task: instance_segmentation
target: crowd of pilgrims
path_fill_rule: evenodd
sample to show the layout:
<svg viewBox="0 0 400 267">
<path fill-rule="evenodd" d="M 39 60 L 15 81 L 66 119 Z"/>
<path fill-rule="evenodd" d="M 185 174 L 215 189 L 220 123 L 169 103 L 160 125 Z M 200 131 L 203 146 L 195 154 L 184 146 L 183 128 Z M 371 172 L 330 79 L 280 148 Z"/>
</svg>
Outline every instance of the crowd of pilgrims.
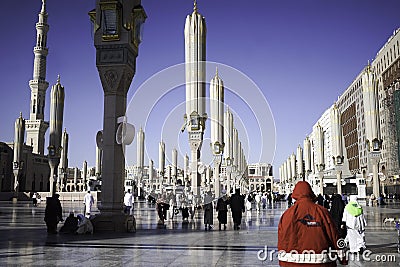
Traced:
<svg viewBox="0 0 400 267">
<path fill-rule="evenodd" d="M 219 226 L 219 230 L 226 230 L 226 226 L 228 219 L 228 211 L 231 210 L 232 220 L 233 220 L 234 230 L 239 230 L 241 225 L 242 215 L 245 211 L 251 211 L 254 206 L 257 211 L 259 211 L 266 208 L 268 203 L 272 203 L 276 198 L 273 194 L 265 192 L 266 193 L 256 192 L 245 194 L 241 194 L 239 189 L 236 189 L 234 193 L 230 195 L 227 195 L 225 190 L 222 191 L 222 196 L 219 198 L 215 198 L 211 191 L 206 192 L 197 199 L 191 194 L 177 193 L 172 193 L 172 192 L 160 194 L 155 197 L 149 195 L 148 200 L 156 203 L 156 207 L 159 219 L 159 224 L 163 225 L 167 219 L 173 220 L 176 215 L 181 214 L 182 218 L 182 223 L 189 223 L 189 218 L 193 219 L 197 210 L 204 210 L 204 226 L 205 230 L 211 230 L 213 227 L 214 209 L 216 212 Z"/>
</svg>

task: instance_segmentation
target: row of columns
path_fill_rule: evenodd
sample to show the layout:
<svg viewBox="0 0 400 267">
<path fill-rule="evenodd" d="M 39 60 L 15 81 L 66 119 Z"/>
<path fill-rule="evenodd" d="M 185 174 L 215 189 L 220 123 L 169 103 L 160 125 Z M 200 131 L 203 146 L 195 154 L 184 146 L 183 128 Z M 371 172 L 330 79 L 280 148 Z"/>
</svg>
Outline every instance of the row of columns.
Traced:
<svg viewBox="0 0 400 267">
<path fill-rule="evenodd" d="M 283 187 L 288 188 L 287 184 L 292 183 L 300 179 L 305 179 L 310 173 L 317 174 L 319 179 L 319 190 L 322 195 L 324 188 L 325 155 L 326 157 L 325 148 L 325 136 L 323 127 L 318 123 L 314 128 L 311 136 L 307 136 L 303 142 L 304 150 L 298 145 L 296 156 L 294 152 L 279 168 L 280 182 Z M 372 167 L 372 176 L 373 192 L 376 196 L 380 194 L 378 171 L 382 141 L 380 137 L 378 94 L 378 81 L 374 72 L 369 63 L 362 72 L 363 111 L 365 118 L 366 139 L 369 153 L 368 159 Z M 332 152 L 333 162 L 335 166 L 337 193 L 342 194 L 342 184 L 345 184 L 342 175 L 344 166 L 343 139 L 341 120 L 341 113 L 336 103 L 331 108 L 330 112 Z"/>
</svg>

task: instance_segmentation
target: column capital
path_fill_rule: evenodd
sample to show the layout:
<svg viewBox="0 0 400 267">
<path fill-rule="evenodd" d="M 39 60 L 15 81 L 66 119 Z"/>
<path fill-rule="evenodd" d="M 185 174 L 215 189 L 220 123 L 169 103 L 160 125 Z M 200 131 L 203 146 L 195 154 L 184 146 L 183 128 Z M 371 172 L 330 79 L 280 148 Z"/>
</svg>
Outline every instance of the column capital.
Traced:
<svg viewBox="0 0 400 267">
<path fill-rule="evenodd" d="M 105 95 L 121 95 L 125 96 L 129 90 L 130 85 L 132 81 L 134 75 L 134 71 L 129 67 L 125 65 L 121 65 L 119 66 L 106 66 L 98 67 L 99 74 L 102 84 Z"/>
</svg>

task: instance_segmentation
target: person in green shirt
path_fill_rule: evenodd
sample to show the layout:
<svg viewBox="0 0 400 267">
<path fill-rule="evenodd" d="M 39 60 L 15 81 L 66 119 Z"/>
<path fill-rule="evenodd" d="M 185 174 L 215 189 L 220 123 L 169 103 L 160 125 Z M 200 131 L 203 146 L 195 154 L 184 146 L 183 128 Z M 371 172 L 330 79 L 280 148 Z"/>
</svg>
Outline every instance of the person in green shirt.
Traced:
<svg viewBox="0 0 400 267">
<path fill-rule="evenodd" d="M 351 194 L 349 203 L 345 207 L 342 220 L 345 224 L 347 228 L 347 235 L 345 240 L 349 245 L 349 251 L 353 253 L 361 253 L 365 250 L 366 246 L 365 237 L 365 230 L 366 222 L 362 208 L 357 201 L 357 196 Z"/>
</svg>

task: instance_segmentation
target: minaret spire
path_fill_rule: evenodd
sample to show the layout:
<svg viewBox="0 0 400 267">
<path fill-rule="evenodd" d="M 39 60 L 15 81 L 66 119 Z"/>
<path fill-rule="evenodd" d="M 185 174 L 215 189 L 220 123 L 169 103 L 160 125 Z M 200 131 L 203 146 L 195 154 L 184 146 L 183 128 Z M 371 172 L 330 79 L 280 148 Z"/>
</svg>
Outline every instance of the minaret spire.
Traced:
<svg viewBox="0 0 400 267">
<path fill-rule="evenodd" d="M 33 76 L 29 83 L 31 91 L 30 116 L 26 123 L 26 133 L 27 139 L 25 143 L 32 144 L 33 149 L 33 153 L 44 155 L 45 133 L 49 126 L 48 122 L 44 121 L 44 112 L 46 95 L 46 91 L 49 85 L 49 84 L 46 80 L 46 59 L 48 54 L 47 41 L 47 33 L 49 29 L 49 25 L 47 23 L 47 19 L 48 15 L 46 9 L 46 1 L 42 0 L 42 5 L 40 13 L 38 15 L 38 21 L 36 24 L 36 43 L 33 50 L 34 56 Z"/>
<path fill-rule="evenodd" d="M 193 10 L 196 14 L 197 12 L 198 9 L 197 8 L 197 2 L 198 1 L 194 0 L 194 6 Z"/>
<path fill-rule="evenodd" d="M 41 13 L 46 13 L 46 0 L 42 0 L 42 4 Z"/>
</svg>

